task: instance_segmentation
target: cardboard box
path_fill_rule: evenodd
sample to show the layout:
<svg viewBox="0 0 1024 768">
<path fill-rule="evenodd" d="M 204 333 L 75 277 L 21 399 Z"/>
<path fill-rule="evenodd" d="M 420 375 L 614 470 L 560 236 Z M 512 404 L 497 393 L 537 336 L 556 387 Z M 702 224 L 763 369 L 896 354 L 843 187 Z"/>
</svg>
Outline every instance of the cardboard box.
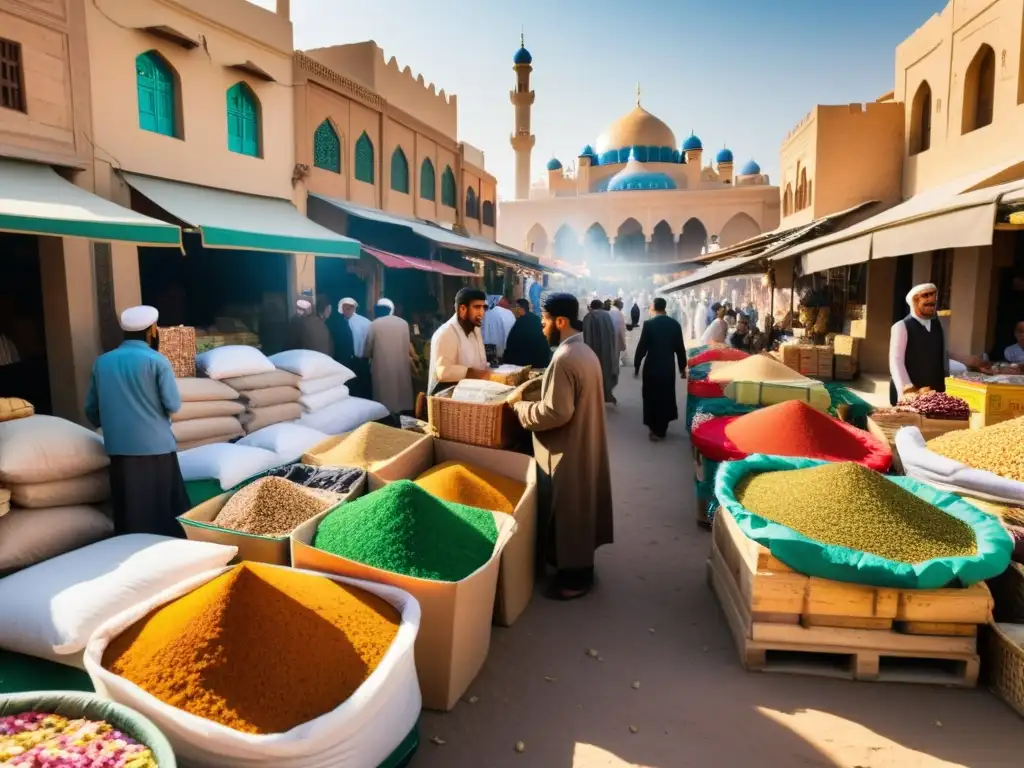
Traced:
<svg viewBox="0 0 1024 768">
<path fill-rule="evenodd" d="M 534 590 L 536 571 L 536 538 L 538 507 L 535 461 L 527 455 L 435 439 L 429 453 L 418 446 L 416 453 L 408 453 L 370 476 L 370 489 L 375 490 L 387 483 L 403 479 L 414 479 L 435 465 L 450 461 L 456 461 L 482 468 L 525 483 L 526 490 L 512 513 L 517 525 L 516 534 L 502 553 L 494 615 L 495 622 L 501 626 L 512 626 L 528 605 Z"/>
<path fill-rule="evenodd" d="M 430 436 L 426 434 L 421 434 L 419 440 L 392 457 L 374 462 L 368 466 L 360 467 L 368 471 L 371 471 L 386 467 L 393 462 L 401 462 L 421 454 L 425 451 L 430 451 Z M 332 436 L 312 447 L 301 456 L 301 462 L 317 466 L 332 466 L 324 461 L 322 455 L 332 450 L 342 443 L 352 432 L 347 432 L 340 435 Z"/>
<path fill-rule="evenodd" d="M 466 691 L 481 669 L 489 651 L 491 627 L 501 553 L 515 533 L 516 523 L 510 515 L 492 512 L 499 532 L 491 558 L 475 572 L 459 582 L 444 582 L 402 575 L 372 567 L 316 549 L 312 544 L 318 526 L 325 513 L 309 520 L 291 534 L 292 567 L 371 581 L 399 588 L 413 595 L 421 605 L 421 621 L 416 643 L 416 666 L 425 708 L 443 711 L 450 711 Z"/>
<path fill-rule="evenodd" d="M 834 379 L 841 381 L 852 381 L 858 376 L 858 364 L 857 359 L 851 356 L 836 353 L 834 357 Z"/>
<path fill-rule="evenodd" d="M 973 413 L 980 414 L 980 418 L 975 420 L 985 427 L 1024 415 L 1024 386 L 1007 384 L 987 383 L 947 377 L 945 381 L 947 394 L 961 398 L 967 402 Z"/>
<path fill-rule="evenodd" d="M 816 376 L 818 373 L 818 351 L 816 347 L 802 344 L 799 348 L 799 363 L 798 372 L 803 375 L 808 376 Z"/>
<path fill-rule="evenodd" d="M 858 357 L 861 339 L 848 335 L 835 335 L 833 343 L 834 351 L 837 356 L 840 355 L 850 356 L 854 358 Z"/>
<path fill-rule="evenodd" d="M 784 365 L 795 371 L 799 372 L 800 365 L 801 345 L 795 344 L 785 344 L 780 347 L 781 355 L 781 359 Z"/>
<path fill-rule="evenodd" d="M 249 534 L 214 526 L 212 522 L 235 492 L 230 491 L 221 494 L 193 508 L 177 518 L 188 539 L 238 547 L 237 561 L 248 561 L 287 566 L 291 565 L 291 553 L 290 536 L 274 537 Z M 357 498 L 364 493 L 366 486 L 366 474 L 357 479 L 340 503 Z"/>
<path fill-rule="evenodd" d="M 811 375 L 823 380 L 831 380 L 833 377 L 833 348 L 826 345 L 820 345 L 815 347 L 817 354 L 817 372 Z"/>
</svg>

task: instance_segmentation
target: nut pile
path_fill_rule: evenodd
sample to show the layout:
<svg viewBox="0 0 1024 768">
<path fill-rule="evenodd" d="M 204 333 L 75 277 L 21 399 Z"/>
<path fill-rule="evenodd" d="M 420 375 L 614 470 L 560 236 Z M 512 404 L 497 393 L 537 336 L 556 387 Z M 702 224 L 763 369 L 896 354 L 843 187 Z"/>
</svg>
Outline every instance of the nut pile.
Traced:
<svg viewBox="0 0 1024 768">
<path fill-rule="evenodd" d="M 970 556 L 977 553 L 977 539 L 968 525 L 914 495 L 881 475 L 856 463 L 830 463 L 803 469 L 761 473 L 748 476 L 736 488 L 736 498 L 745 508 L 762 517 L 788 527 L 816 541 L 870 553 L 897 562 L 914 564 L 936 558 Z"/>
<path fill-rule="evenodd" d="M 971 411 L 968 403 L 963 399 L 940 392 L 931 391 L 910 400 L 901 400 L 899 404 L 928 418 L 952 420 L 969 420 Z"/>
<path fill-rule="evenodd" d="M 58 714 L 38 712 L 27 712 L 0 718 L 0 766 L 64 766 L 86 768 L 156 768 L 157 764 L 150 749 L 103 721 L 95 721 L 83 718 L 70 719 Z"/>
<path fill-rule="evenodd" d="M 976 430 L 958 430 L 938 437 L 926 443 L 929 450 L 973 468 L 986 471 L 1013 480 L 1024 482 L 1024 416 Z"/>
<path fill-rule="evenodd" d="M 410 431 L 398 429 L 373 422 L 369 422 L 347 434 L 330 438 L 314 447 L 301 458 L 303 464 L 322 466 L 337 466 L 358 467 L 364 469 L 376 469 L 381 463 L 393 458 L 422 439 L 423 435 Z"/>
<path fill-rule="evenodd" d="M 213 520 L 213 524 L 219 527 L 255 535 L 277 537 L 288 535 L 299 525 L 341 501 L 343 495 L 304 487 L 279 477 L 268 476 L 259 479 L 240 490 L 231 497 Z"/>
</svg>

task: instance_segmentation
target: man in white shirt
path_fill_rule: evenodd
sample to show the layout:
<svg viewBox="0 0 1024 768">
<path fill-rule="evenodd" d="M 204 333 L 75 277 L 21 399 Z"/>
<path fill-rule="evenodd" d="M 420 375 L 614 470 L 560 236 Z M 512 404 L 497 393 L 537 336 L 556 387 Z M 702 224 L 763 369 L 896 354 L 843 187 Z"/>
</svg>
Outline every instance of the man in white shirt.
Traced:
<svg viewBox="0 0 1024 768">
<path fill-rule="evenodd" d="M 489 371 L 481 329 L 487 309 L 486 293 L 478 288 L 464 287 L 457 293 L 455 301 L 455 314 L 434 333 L 431 340 L 428 394 L 433 394 L 464 379 L 485 378 Z"/>
<path fill-rule="evenodd" d="M 516 318 L 513 312 L 499 305 L 499 301 L 503 298 L 499 295 L 486 296 L 488 309 L 485 314 L 481 331 L 485 346 L 491 345 L 495 347 L 497 358 L 500 360 L 504 354 L 508 336 L 515 323 Z"/>
<path fill-rule="evenodd" d="M 1004 350 L 1004 357 L 1006 362 L 1018 364 L 1024 363 L 1024 319 L 1015 325 L 1014 332 L 1016 343 L 1009 346 Z"/>
<path fill-rule="evenodd" d="M 716 317 L 706 328 L 701 338 L 701 344 L 705 345 L 713 343 L 724 344 L 727 338 L 729 329 L 728 324 L 725 318 L 726 314 L 726 310 L 720 306 L 716 311 Z"/>
<path fill-rule="evenodd" d="M 925 283 L 913 287 L 905 298 L 911 312 L 908 316 L 892 326 L 890 334 L 889 366 L 891 375 L 890 401 L 893 406 L 902 398 L 923 388 L 945 392 L 945 377 L 949 375 L 949 357 L 947 344 L 940 321 L 937 316 L 937 288 L 935 284 Z"/>
<path fill-rule="evenodd" d="M 354 358 L 350 367 L 358 377 L 348 384 L 351 395 L 368 399 L 372 398 L 372 388 L 370 364 L 365 358 L 365 347 L 370 328 L 371 322 L 368 318 L 357 313 L 358 303 L 355 299 L 347 297 L 340 300 L 338 310 L 344 317 L 352 334 Z"/>
</svg>

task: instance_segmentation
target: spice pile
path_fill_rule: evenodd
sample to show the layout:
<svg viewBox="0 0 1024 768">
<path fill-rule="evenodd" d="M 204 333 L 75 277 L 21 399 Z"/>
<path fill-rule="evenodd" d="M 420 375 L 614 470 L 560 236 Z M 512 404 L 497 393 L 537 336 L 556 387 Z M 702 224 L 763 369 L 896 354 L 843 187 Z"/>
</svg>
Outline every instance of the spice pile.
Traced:
<svg viewBox="0 0 1024 768">
<path fill-rule="evenodd" d="M 349 698 L 375 670 L 397 635 L 400 615 L 389 603 L 374 595 L 319 575 L 245 562 L 145 616 L 112 641 L 103 655 L 103 666 L 171 706 L 239 731 L 256 734 L 282 733 L 333 710 Z"/>
<path fill-rule="evenodd" d="M 323 518 L 314 537 L 313 546 L 323 551 L 390 572 L 427 579 L 454 582 L 466 578 L 490 559 L 497 539 L 497 527 L 492 514 L 477 508 L 440 500 L 411 481 L 400 480 L 336 509 Z"/>
<path fill-rule="evenodd" d="M 749 381 L 759 382 L 778 381 L 812 381 L 807 377 L 792 370 L 775 358 L 765 354 L 757 354 L 736 362 L 712 362 L 708 380 L 714 382 Z"/>
<path fill-rule="evenodd" d="M 416 484 L 439 499 L 478 508 L 512 514 L 526 488 L 525 484 L 485 469 L 453 461 L 443 463 L 432 468 L 415 480 Z"/>
<path fill-rule="evenodd" d="M 821 543 L 840 546 L 877 555 L 895 562 L 914 564 L 936 558 L 969 556 L 977 554 L 977 540 L 971 527 L 878 474 L 856 463 L 836 463 L 795 470 L 760 473 L 748 476 L 736 487 L 736 498 L 743 507 L 765 519 L 778 523 Z"/>
<path fill-rule="evenodd" d="M 971 411 L 968 403 L 963 399 L 940 392 L 932 391 L 911 399 L 901 400 L 897 405 L 898 409 L 908 410 L 929 418 L 951 420 L 969 420 Z"/>
<path fill-rule="evenodd" d="M 414 432 L 398 429 L 373 422 L 368 422 L 350 433 L 329 439 L 312 448 L 300 460 L 305 464 L 327 466 L 348 466 L 374 470 L 380 463 L 391 459 L 421 440 L 424 436 Z"/>
<path fill-rule="evenodd" d="M 975 430 L 957 430 L 935 438 L 926 444 L 929 450 L 973 468 L 986 471 L 1015 481 L 1024 482 L 1024 416 Z"/>
<path fill-rule="evenodd" d="M 226 529 L 254 535 L 276 537 L 287 536 L 298 526 L 341 501 L 345 496 L 336 493 L 307 488 L 279 477 L 268 476 L 259 479 L 235 493 L 225 504 L 213 521 L 213 525 Z"/>
<path fill-rule="evenodd" d="M 27 712 L 10 716 L 0 717 L 0 765 L 4 766 L 33 768 L 47 766 L 66 766 L 70 768 L 158 768 L 151 750 L 104 721 L 96 721 L 83 718 L 70 719 L 61 715 L 41 712 Z"/>
</svg>

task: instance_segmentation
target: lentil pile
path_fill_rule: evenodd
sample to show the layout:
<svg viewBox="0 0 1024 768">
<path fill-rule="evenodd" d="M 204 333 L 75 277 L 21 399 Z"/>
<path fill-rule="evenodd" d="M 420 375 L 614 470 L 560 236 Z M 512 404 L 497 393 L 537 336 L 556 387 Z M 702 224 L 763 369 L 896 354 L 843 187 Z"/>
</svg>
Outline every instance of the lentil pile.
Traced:
<svg viewBox="0 0 1024 768">
<path fill-rule="evenodd" d="M 313 448 L 302 457 L 302 463 L 314 465 L 339 466 L 349 466 L 372 470 L 381 463 L 391 459 L 417 442 L 423 439 L 423 435 L 410 431 L 393 428 L 373 422 L 368 422 L 350 433 L 324 441 Z"/>
<path fill-rule="evenodd" d="M 400 615 L 390 604 L 375 595 L 318 575 L 253 563 L 243 563 L 144 617 L 112 641 L 103 655 L 103 666 L 171 706 L 248 734 L 282 733 L 333 710 L 349 698 L 376 668 L 397 635 Z"/>
<path fill-rule="evenodd" d="M 708 380 L 714 382 L 749 381 L 759 382 L 778 381 L 811 381 L 806 377 L 792 370 L 775 358 L 765 354 L 757 354 L 736 362 L 712 362 Z"/>
<path fill-rule="evenodd" d="M 258 536 L 280 537 L 288 535 L 299 525 L 341 501 L 344 495 L 308 488 L 280 477 L 268 476 L 259 479 L 235 493 L 225 504 L 213 521 L 214 526 Z"/>
<path fill-rule="evenodd" d="M 70 768 L 158 768 L 151 750 L 104 721 L 96 721 L 83 718 L 68 718 L 58 714 L 39 712 L 26 712 L 0 718 L 0 765 L 33 768 L 47 766 L 66 766 Z"/>
<path fill-rule="evenodd" d="M 486 469 L 452 461 L 440 464 L 432 468 L 415 480 L 416 484 L 439 499 L 478 508 L 511 514 L 526 490 L 525 484 Z"/>
<path fill-rule="evenodd" d="M 490 559 L 497 539 L 497 528 L 491 513 L 477 508 L 438 499 L 411 481 L 400 480 L 332 511 L 323 518 L 315 535 L 313 545 L 318 549 L 367 565 L 395 573 L 427 579 L 451 582 L 463 580 Z"/>
<path fill-rule="evenodd" d="M 957 430 L 937 437 L 926 443 L 929 450 L 973 468 L 986 471 L 1013 480 L 1024 482 L 1024 415 L 1011 420 L 988 426 L 978 430 Z"/>
<path fill-rule="evenodd" d="M 765 519 L 778 523 L 821 543 L 842 546 L 876 555 L 896 562 L 913 564 L 936 558 L 969 556 L 977 554 L 977 540 L 971 527 L 869 469 L 854 463 L 836 463 L 801 469 L 747 475 L 736 488 L 736 498 L 743 507 Z"/>
</svg>

